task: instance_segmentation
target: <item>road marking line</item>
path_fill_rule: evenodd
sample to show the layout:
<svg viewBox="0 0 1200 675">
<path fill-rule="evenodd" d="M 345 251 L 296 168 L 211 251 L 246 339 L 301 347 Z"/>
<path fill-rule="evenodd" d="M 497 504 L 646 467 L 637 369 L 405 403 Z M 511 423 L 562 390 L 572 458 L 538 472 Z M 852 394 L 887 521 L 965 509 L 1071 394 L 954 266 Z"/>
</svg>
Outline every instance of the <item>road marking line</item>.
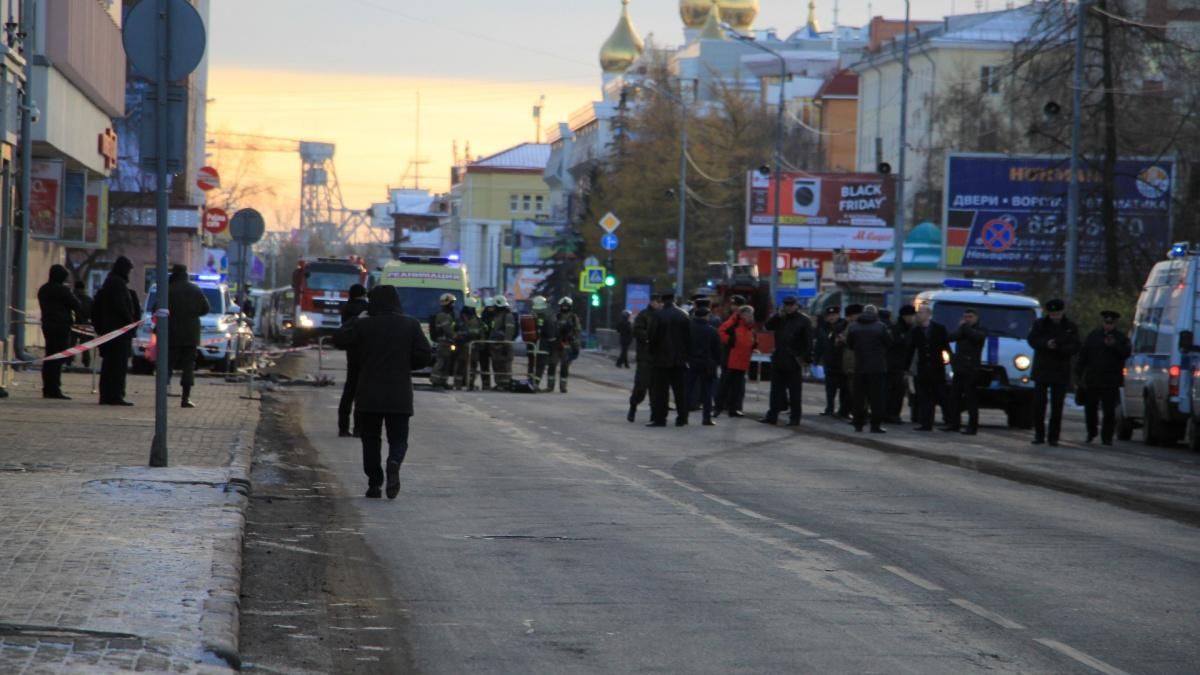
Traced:
<svg viewBox="0 0 1200 675">
<path fill-rule="evenodd" d="M 551 433 L 558 436 L 562 436 L 563 434 L 562 432 L 556 431 L 551 431 Z"/>
<path fill-rule="evenodd" d="M 1007 629 L 1018 630 L 1024 630 L 1025 627 L 1004 617 L 967 600 L 959 598 L 954 598 L 949 601 L 961 608 L 973 613 Z"/>
<path fill-rule="evenodd" d="M 818 537 L 819 534 L 803 528 L 785 523 L 777 523 L 775 524 L 782 528 L 805 537 Z"/>
<path fill-rule="evenodd" d="M 1042 638 L 1037 638 L 1033 640 L 1039 643 L 1107 675 L 1129 675 L 1127 672 L 1112 666 L 1058 641 Z"/>
<path fill-rule="evenodd" d="M 611 451 L 610 450 L 602 448 L 596 448 L 597 453 L 598 452 L 604 453 L 608 453 Z"/>
<path fill-rule="evenodd" d="M 637 467 L 643 469 L 651 469 L 651 467 L 650 466 L 638 464 Z"/>
<path fill-rule="evenodd" d="M 711 500 L 726 506 L 732 507 L 736 507 L 735 503 L 725 499 L 718 496 L 707 493 L 700 493 L 705 497 Z"/>
<path fill-rule="evenodd" d="M 615 457 L 619 460 L 628 460 L 628 457 L 619 455 L 618 455 Z"/>
<path fill-rule="evenodd" d="M 839 549 L 857 556 L 868 557 L 872 554 L 834 539 L 826 538 L 824 539 L 819 539 L 820 542 Z"/>
<path fill-rule="evenodd" d="M 573 437 L 569 437 L 568 435 L 565 440 L 572 442 L 577 442 L 577 439 Z"/>
<path fill-rule="evenodd" d="M 690 491 L 697 493 L 703 493 L 703 490 L 687 483 L 679 480 L 673 480 L 676 484 Z"/>
<path fill-rule="evenodd" d="M 664 479 L 669 480 L 675 480 L 674 476 L 667 472 L 660 470 L 651 468 L 649 472 Z"/>
<path fill-rule="evenodd" d="M 771 520 L 766 516 L 749 509 L 741 508 L 735 509 L 740 513 L 748 517 L 761 520 Z"/>
<path fill-rule="evenodd" d="M 884 565 L 883 569 L 917 586 L 929 591 L 943 591 L 944 589 L 936 584 L 913 574 L 899 567 Z"/>
</svg>

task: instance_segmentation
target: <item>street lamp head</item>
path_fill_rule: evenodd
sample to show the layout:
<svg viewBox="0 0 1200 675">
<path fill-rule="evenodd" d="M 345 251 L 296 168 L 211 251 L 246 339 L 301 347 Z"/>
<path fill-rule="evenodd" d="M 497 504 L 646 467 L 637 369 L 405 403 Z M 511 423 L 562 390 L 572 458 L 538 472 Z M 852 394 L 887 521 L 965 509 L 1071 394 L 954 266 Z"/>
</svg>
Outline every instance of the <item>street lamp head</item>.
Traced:
<svg viewBox="0 0 1200 675">
<path fill-rule="evenodd" d="M 772 168 L 766 165 L 761 165 L 757 170 L 760 175 L 766 176 L 770 176 L 772 172 Z"/>
</svg>

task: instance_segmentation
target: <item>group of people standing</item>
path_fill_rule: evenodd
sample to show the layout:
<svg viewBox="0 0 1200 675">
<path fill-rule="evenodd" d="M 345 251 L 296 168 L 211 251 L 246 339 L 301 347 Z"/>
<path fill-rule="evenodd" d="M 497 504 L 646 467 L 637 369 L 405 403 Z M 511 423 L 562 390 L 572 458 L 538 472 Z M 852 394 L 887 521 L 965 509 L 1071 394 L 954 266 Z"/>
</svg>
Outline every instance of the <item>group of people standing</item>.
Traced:
<svg viewBox="0 0 1200 675">
<path fill-rule="evenodd" d="M 57 264 L 51 266 L 47 282 L 38 289 L 41 325 L 47 356 L 59 353 L 84 340 L 78 327 L 90 323 L 99 336 L 136 323 L 141 315 L 140 303 L 136 291 L 129 286 L 133 264 L 127 257 L 119 256 L 93 299 L 88 296 L 82 282 L 76 282 L 73 290 L 67 284 L 70 274 L 65 266 Z M 209 304 L 203 292 L 190 280 L 186 266 L 176 264 L 170 278 L 168 301 L 171 312 L 169 326 L 167 364 L 182 371 L 182 408 L 195 408 L 191 394 L 194 383 L 196 352 L 200 344 L 200 317 L 209 312 Z M 99 346 L 99 353 L 102 359 L 99 382 L 99 401 L 101 405 L 132 406 L 126 395 L 126 380 L 134 333 L 129 331 Z M 53 359 L 42 362 L 43 399 L 71 400 L 62 390 L 61 372 L 68 359 Z M 89 352 L 83 353 L 85 367 L 90 361 Z"/>
</svg>

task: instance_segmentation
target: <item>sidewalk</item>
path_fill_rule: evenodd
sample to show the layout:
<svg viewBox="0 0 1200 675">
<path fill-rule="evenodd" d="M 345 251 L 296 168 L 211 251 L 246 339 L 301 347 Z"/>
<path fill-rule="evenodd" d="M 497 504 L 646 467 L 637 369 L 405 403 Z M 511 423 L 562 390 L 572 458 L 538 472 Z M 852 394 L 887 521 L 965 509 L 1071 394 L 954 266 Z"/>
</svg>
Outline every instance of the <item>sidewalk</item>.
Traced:
<svg viewBox="0 0 1200 675">
<path fill-rule="evenodd" d="M 824 407 L 824 390 L 821 384 L 805 383 L 803 404 L 805 415 L 797 434 L 812 434 L 881 451 L 921 458 L 1025 483 L 1072 493 L 1193 524 L 1200 524 L 1200 456 L 1184 448 L 1151 448 L 1137 442 L 1116 441 L 1112 447 L 1083 443 L 1086 434 L 1081 413 L 1065 414 L 1061 444 L 1058 448 L 1031 445 L 1032 432 L 1008 429 L 1001 411 L 981 410 L 981 434 L 971 437 L 937 431 L 924 433 L 912 431 L 913 424 L 890 425 L 886 435 L 856 433 L 847 422 L 817 415 Z M 613 368 L 613 357 L 588 352 L 572 368 L 572 375 L 600 384 L 630 390 L 635 370 Z M 768 384 L 747 383 L 746 418 L 735 423 L 722 418 L 720 423 L 750 424 L 765 413 Z"/>
<path fill-rule="evenodd" d="M 154 426 L 153 377 L 129 375 L 127 398 L 137 405 L 128 408 L 97 405 L 89 374 L 64 373 L 64 391 L 73 401 L 42 400 L 39 372 L 25 371 L 0 406 L 0 673 L 112 672 L 119 671 L 228 672 L 237 662 L 241 546 L 251 457 L 260 404 L 243 399 L 247 386 L 200 375 L 193 396 L 198 409 L 181 410 L 178 398 L 169 398 L 169 469 L 147 469 Z"/>
</svg>

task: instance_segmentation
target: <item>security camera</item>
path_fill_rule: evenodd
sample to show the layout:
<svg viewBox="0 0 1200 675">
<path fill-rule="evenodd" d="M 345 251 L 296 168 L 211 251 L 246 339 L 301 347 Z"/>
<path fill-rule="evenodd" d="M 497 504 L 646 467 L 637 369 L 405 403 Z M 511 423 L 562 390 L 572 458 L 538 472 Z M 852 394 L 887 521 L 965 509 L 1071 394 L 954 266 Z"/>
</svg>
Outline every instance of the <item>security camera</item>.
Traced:
<svg viewBox="0 0 1200 675">
<path fill-rule="evenodd" d="M 40 111 L 39 107 L 35 103 L 29 107 L 28 112 L 31 123 L 35 124 L 39 122 L 40 118 Z"/>
</svg>

